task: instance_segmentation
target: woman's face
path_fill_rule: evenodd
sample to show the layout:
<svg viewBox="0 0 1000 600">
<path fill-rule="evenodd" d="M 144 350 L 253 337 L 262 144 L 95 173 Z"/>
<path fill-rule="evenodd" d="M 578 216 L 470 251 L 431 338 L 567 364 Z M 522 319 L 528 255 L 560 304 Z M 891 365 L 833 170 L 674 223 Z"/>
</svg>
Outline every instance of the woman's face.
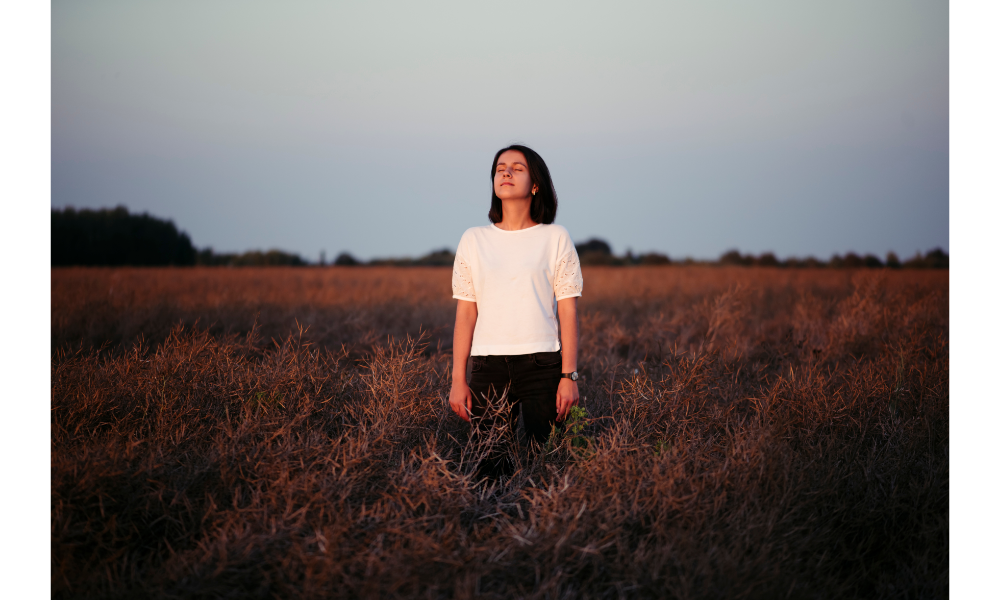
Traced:
<svg viewBox="0 0 1000 600">
<path fill-rule="evenodd" d="M 528 170 L 526 158 L 519 150 L 509 150 L 500 155 L 494 175 L 494 192 L 500 200 L 530 198 L 533 192 L 538 189 L 532 184 Z"/>
</svg>

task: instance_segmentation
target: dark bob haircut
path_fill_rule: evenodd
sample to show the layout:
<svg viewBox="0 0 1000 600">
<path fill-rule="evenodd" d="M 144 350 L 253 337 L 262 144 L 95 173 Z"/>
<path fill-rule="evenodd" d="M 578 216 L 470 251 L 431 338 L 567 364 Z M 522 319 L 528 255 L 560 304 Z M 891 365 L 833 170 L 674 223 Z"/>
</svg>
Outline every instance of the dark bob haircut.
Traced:
<svg viewBox="0 0 1000 600">
<path fill-rule="evenodd" d="M 505 152 L 509 150 L 515 150 L 520 152 L 524 155 L 527 162 L 529 176 L 533 185 L 537 185 L 538 189 L 531 202 L 530 209 L 530 218 L 537 223 L 550 224 L 554 222 L 558 204 L 557 197 L 548 168 L 538 153 L 523 145 L 513 144 L 498 151 L 493 160 L 490 177 L 492 201 L 488 216 L 492 223 L 500 223 L 503 219 L 502 202 L 497 196 L 493 187 L 493 182 L 499 158 Z"/>
</svg>

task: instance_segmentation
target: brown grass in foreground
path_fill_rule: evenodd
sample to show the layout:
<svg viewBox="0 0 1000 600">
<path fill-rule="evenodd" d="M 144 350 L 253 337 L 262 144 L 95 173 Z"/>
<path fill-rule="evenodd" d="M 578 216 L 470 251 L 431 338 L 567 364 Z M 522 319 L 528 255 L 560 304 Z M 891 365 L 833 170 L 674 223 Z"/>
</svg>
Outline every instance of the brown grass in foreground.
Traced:
<svg viewBox="0 0 1000 600">
<path fill-rule="evenodd" d="M 581 394 L 592 419 L 583 432 L 590 444 L 581 451 L 567 439 L 542 456 L 517 455 L 521 469 L 509 482 L 479 482 L 472 474 L 485 449 L 447 409 L 452 315 L 449 269 L 54 269 L 52 277 L 52 582 L 54 598 L 528 597 L 533 598 L 946 598 L 948 574 L 948 273 L 672 268 L 586 269 L 582 309 Z"/>
</svg>

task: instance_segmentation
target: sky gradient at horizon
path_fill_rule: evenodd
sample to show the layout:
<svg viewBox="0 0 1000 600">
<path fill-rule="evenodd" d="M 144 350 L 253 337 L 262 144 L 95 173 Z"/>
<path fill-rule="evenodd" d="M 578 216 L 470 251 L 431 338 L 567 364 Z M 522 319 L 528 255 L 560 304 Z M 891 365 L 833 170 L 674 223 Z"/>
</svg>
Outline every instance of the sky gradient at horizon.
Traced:
<svg viewBox="0 0 1000 600">
<path fill-rule="evenodd" d="M 126 207 L 171 219 L 199 246 L 222 251 L 281 248 L 314 260 L 347 250 L 360 258 L 412 255 L 455 245 L 466 227 L 487 224 L 490 160 L 497 149 L 516 140 L 537 149 L 549 166 L 561 201 L 557 219 L 577 241 L 600 236 L 618 253 L 656 250 L 676 257 L 715 258 L 728 249 L 791 256 L 894 252 L 904 257 L 935 247 L 948 248 L 948 4 L 935 1 L 838 2 L 820 5 L 795 2 L 511 3 L 292 2 L 56 2 L 52 6 L 52 206 Z"/>
</svg>

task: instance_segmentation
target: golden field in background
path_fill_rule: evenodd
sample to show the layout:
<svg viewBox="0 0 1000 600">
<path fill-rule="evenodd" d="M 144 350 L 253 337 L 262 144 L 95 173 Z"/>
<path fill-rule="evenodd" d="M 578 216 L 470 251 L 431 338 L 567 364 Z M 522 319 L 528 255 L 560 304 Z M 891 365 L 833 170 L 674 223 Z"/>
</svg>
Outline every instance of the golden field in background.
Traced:
<svg viewBox="0 0 1000 600">
<path fill-rule="evenodd" d="M 948 595 L 948 271 L 664 267 L 585 267 L 581 317 L 581 397 L 590 417 L 576 436 L 561 435 L 540 456 L 518 451 L 519 474 L 496 485 L 473 476 L 482 445 L 469 440 L 465 424 L 447 410 L 453 306 L 449 268 L 302 268 L 52 269 L 52 584 L 54 597 L 605 597 L 944 597 Z"/>
</svg>

